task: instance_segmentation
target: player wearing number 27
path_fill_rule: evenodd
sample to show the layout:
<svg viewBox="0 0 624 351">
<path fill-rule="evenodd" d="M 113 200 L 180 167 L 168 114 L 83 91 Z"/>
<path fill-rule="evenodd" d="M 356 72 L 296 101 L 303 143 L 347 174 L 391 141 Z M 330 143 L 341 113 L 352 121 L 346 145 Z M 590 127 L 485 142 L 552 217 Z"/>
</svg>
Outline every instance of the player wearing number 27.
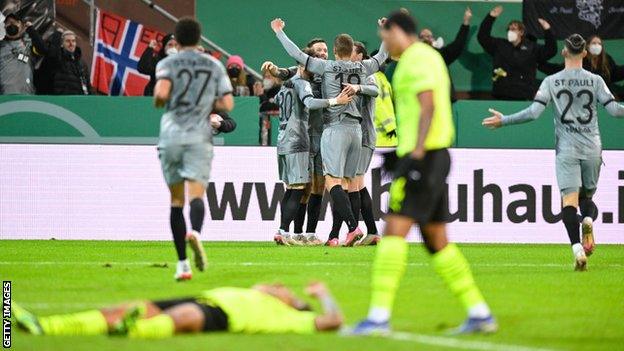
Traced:
<svg viewBox="0 0 624 351">
<path fill-rule="evenodd" d="M 178 259 L 178 263 L 175 277 L 178 281 L 191 279 L 191 269 L 186 256 L 186 240 L 188 240 L 195 255 L 195 264 L 201 272 L 206 265 L 206 257 L 199 239 L 205 212 L 202 198 L 208 184 L 213 151 L 212 140 L 214 127 L 209 116 L 214 111 L 229 111 L 233 108 L 232 87 L 223 66 L 218 60 L 196 50 L 201 34 L 200 23 L 188 18 L 179 21 L 176 25 L 175 36 L 181 47 L 180 53 L 169 56 L 158 63 L 156 70 L 156 83 L 154 91 L 155 106 L 167 109 L 161 118 L 158 150 L 163 174 L 171 195 L 170 223 Z M 185 183 L 189 197 L 192 230 L 187 234 L 183 210 L 185 199 Z"/>
<path fill-rule="evenodd" d="M 345 245 L 350 247 L 363 236 L 351 207 L 350 200 L 346 192 L 348 181 L 353 179 L 356 175 L 362 140 L 362 134 L 360 124 L 362 117 L 358 107 L 360 103 L 360 94 L 367 94 L 360 86 L 365 84 L 366 77 L 379 71 L 380 65 L 387 59 L 387 52 L 384 46 L 380 47 L 379 53 L 370 59 L 352 63 L 351 58 L 354 43 L 352 38 L 346 34 L 341 34 L 336 37 L 334 43 L 334 54 L 337 60 L 326 60 L 308 55 L 301 51 L 286 35 L 283 30 L 285 23 L 279 18 L 271 21 L 271 27 L 287 53 L 302 65 L 306 71 L 322 76 L 322 94 L 325 99 L 336 98 L 346 85 L 356 96 L 351 102 L 343 106 L 332 106 L 326 109 L 324 129 L 321 138 L 321 152 L 326 189 L 330 194 L 337 212 L 343 221 L 347 224 L 349 231 Z"/>
<path fill-rule="evenodd" d="M 566 39 L 562 54 L 565 59 L 565 69 L 544 79 L 531 106 L 515 114 L 503 115 L 497 111 L 489 109 L 494 115 L 483 120 L 483 125 L 489 128 L 496 128 L 509 125 L 523 123 L 537 119 L 552 100 L 555 107 L 556 163 L 556 175 L 562 198 L 562 218 L 570 240 L 575 261 L 575 271 L 585 271 L 587 266 L 587 256 L 591 255 L 594 249 L 594 240 L 593 221 L 597 218 L 598 210 L 592 198 L 596 190 L 602 161 L 601 153 L 602 149 L 596 107 L 596 102 L 601 103 L 612 116 L 624 117 L 624 106 L 617 103 L 602 78 L 583 69 L 583 59 L 587 54 L 585 41 L 579 34 L 574 34 Z M 579 206 L 581 217 L 577 214 Z M 582 245 L 581 240 L 581 223 L 582 225 Z"/>
</svg>

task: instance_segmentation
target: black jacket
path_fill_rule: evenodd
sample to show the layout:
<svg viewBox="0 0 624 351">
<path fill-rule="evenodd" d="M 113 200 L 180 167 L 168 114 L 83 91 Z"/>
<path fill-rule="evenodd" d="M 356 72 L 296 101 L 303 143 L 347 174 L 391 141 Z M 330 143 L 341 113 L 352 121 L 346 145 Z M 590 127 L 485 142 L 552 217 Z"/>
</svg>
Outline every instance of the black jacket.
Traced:
<svg viewBox="0 0 624 351">
<path fill-rule="evenodd" d="M 223 119 L 219 128 L 218 127 L 218 132 L 229 133 L 235 130 L 237 125 L 234 119 L 232 119 L 228 113 L 224 112 L 216 112 L 216 115 L 217 114 L 223 118 Z"/>
<path fill-rule="evenodd" d="M 557 51 L 556 42 L 551 30 L 544 31 L 545 45 L 540 45 L 533 41 L 527 40 L 525 36 L 519 45 L 515 46 L 505 39 L 491 37 L 492 26 L 496 18 L 488 14 L 481 24 L 478 33 L 478 41 L 487 53 L 493 57 L 493 69 L 500 68 L 506 72 L 507 76 L 498 78 L 493 84 L 492 94 L 496 99 L 519 100 L 532 100 L 536 90 L 536 73 L 538 62 L 546 61 L 554 56 Z"/>
<path fill-rule="evenodd" d="M 56 32 L 50 37 L 50 43 L 46 57 L 47 64 L 52 73 L 53 80 L 52 85 L 53 89 L 52 93 L 56 95 L 88 95 L 93 94 L 90 84 L 90 80 L 88 67 L 81 61 L 81 50 L 78 46 L 72 54 L 61 47 L 61 39 L 62 33 Z"/>
<path fill-rule="evenodd" d="M 137 68 L 139 72 L 150 76 L 150 81 L 145 87 L 144 92 L 144 96 L 152 96 L 153 92 L 156 82 L 155 72 L 157 63 L 164 58 L 161 52 L 155 53 L 152 48 L 148 47 L 143 53 L 138 63 Z"/>
<path fill-rule="evenodd" d="M 469 30 L 469 26 L 462 24 L 454 40 L 454 41 L 443 47 L 438 50 L 445 62 L 448 67 L 451 64 L 460 56 L 464 49 L 466 45 L 468 37 Z M 451 98 L 452 102 L 456 102 L 455 94 L 455 90 L 454 85 L 451 78 Z"/>
</svg>

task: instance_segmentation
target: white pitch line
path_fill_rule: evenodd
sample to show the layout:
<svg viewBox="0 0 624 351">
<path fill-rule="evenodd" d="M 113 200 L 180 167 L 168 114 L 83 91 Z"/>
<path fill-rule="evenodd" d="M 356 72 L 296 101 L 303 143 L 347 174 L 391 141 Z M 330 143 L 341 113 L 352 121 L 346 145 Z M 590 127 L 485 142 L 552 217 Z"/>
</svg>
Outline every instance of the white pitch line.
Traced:
<svg viewBox="0 0 624 351">
<path fill-rule="evenodd" d="M 387 337 L 396 340 L 413 342 L 426 345 L 446 347 L 468 350 L 491 351 L 552 351 L 551 349 L 537 348 L 525 346 L 509 344 L 500 344 L 491 342 L 471 340 L 465 340 L 460 337 L 456 338 L 404 332 L 394 332 Z"/>
<path fill-rule="evenodd" d="M 112 262 L 60 261 L 1 261 L 0 265 L 32 265 L 36 266 L 41 265 L 62 265 L 103 266 L 107 265 L 116 266 L 153 266 L 157 267 L 164 264 L 173 265 L 166 262 L 144 261 Z M 330 262 L 326 261 L 312 262 L 215 262 L 208 262 L 213 266 L 294 266 L 298 267 L 331 266 L 363 266 L 371 266 L 373 262 Z M 471 263 L 470 266 L 477 267 L 502 267 L 519 268 L 544 267 L 553 268 L 570 267 L 572 264 L 556 263 Z M 624 264 L 612 263 L 614 264 L 599 264 L 593 265 L 598 267 L 619 268 L 624 268 Z M 428 267 L 429 263 L 410 262 L 406 266 L 417 267 Z"/>
</svg>

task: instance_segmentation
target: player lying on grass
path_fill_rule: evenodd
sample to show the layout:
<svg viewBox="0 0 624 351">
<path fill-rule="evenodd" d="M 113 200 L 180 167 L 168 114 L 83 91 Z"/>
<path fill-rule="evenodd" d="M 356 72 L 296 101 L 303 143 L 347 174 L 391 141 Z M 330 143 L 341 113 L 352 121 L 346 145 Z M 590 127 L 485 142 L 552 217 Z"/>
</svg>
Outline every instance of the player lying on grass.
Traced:
<svg viewBox="0 0 624 351">
<path fill-rule="evenodd" d="M 556 161 L 556 175 L 562 198 L 562 219 L 570 240 L 575 261 L 575 270 L 584 271 L 587 267 L 587 256 L 591 255 L 595 247 L 593 227 L 593 221 L 598 217 L 598 210 L 592 199 L 597 187 L 602 160 L 601 154 L 602 150 L 596 103 L 601 103 L 612 116 L 624 116 L 624 106 L 616 102 L 614 97 L 601 77 L 583 69 L 583 59 L 587 54 L 585 41 L 579 34 L 574 34 L 566 39 L 562 54 L 565 59 L 565 69 L 544 79 L 531 105 L 518 113 L 506 115 L 492 109 L 493 116 L 483 120 L 482 124 L 486 127 L 494 129 L 504 126 L 529 122 L 538 118 L 550 102 L 554 102 L 555 107 Z M 582 245 L 579 227 L 582 222 Z M 581 216 L 577 215 L 579 206 Z"/>
<path fill-rule="evenodd" d="M 320 99 L 314 98 L 310 82 L 312 75 L 304 69 L 303 65 L 299 65 L 298 73 L 284 83 L 275 98 L 280 110 L 279 119 L 280 123 L 277 146 L 279 173 L 280 179 L 286 184 L 287 189 L 281 202 L 281 225 L 273 240 L 280 245 L 318 245 L 322 243 L 315 234 L 294 238 L 289 232 L 290 225 L 299 210 L 302 198 L 306 196 L 305 192 L 311 190 L 307 186 L 310 182 L 310 139 L 308 131 L 311 116 L 310 111 L 323 109 L 332 106 L 349 104 L 353 98 L 345 91 L 331 99 Z M 322 115 L 315 114 L 313 118 L 322 118 Z M 311 49 L 306 48 L 307 53 L 312 54 Z"/>
<path fill-rule="evenodd" d="M 319 300 L 323 311 L 322 315 L 312 312 L 309 305 L 295 295 L 292 291 L 280 284 L 258 284 L 249 289 L 242 288 L 224 287 L 207 290 L 192 298 L 179 298 L 168 300 L 131 303 L 115 307 L 68 314 L 39 317 L 27 311 L 17 304 L 13 303 L 13 314 L 20 328 L 34 335 L 119 335 L 134 338 L 166 338 L 177 334 L 226 331 L 236 333 L 291 333 L 308 334 L 320 331 L 329 331 L 339 329 L 344 319 L 337 304 L 327 287 L 323 283 L 315 282 L 306 286 L 306 294 Z"/>
</svg>

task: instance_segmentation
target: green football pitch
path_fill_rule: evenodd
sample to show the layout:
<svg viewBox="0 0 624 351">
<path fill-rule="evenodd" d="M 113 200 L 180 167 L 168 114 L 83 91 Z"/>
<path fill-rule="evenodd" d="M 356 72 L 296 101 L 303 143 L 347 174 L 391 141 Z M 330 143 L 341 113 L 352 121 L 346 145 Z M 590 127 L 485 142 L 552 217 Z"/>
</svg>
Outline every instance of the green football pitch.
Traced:
<svg viewBox="0 0 624 351">
<path fill-rule="evenodd" d="M 460 245 L 470 262 L 477 281 L 500 323 L 500 332 L 487 336 L 447 337 L 442 331 L 463 321 L 464 311 L 429 266 L 429 259 L 423 247 L 417 244 L 410 246 L 409 266 L 399 291 L 392 322 L 396 333 L 388 338 L 352 338 L 330 333 L 310 336 L 290 335 L 237 335 L 225 333 L 181 336 L 165 340 L 132 340 L 108 337 L 35 337 L 13 329 L 13 349 L 18 350 L 308 350 L 525 350 L 624 350 L 624 246 L 599 245 L 589 262 L 589 272 L 573 272 L 569 245 Z M 0 279 L 12 281 L 13 300 L 40 315 L 78 311 L 136 299 L 157 299 L 193 295 L 201 290 L 221 286 L 249 286 L 258 282 L 283 282 L 302 295 L 302 287 L 310 280 L 324 280 L 332 290 L 346 315 L 347 325 L 365 316 L 367 310 L 371 265 L 375 248 L 278 247 L 267 243 L 205 243 L 210 263 L 206 273 L 195 272 L 192 281 L 178 283 L 173 280 L 174 249 L 170 242 L 32 241 L 0 241 Z"/>
</svg>

